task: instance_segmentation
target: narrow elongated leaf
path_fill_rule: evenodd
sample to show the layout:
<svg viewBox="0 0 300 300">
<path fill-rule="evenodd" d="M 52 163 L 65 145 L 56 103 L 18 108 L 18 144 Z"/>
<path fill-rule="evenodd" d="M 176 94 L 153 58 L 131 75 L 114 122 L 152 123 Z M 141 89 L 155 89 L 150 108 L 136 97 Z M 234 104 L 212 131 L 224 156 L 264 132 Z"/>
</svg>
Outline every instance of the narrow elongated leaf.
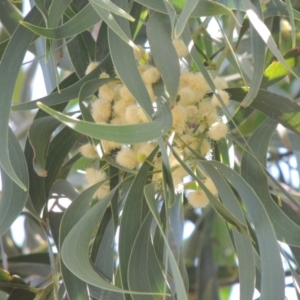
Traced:
<svg viewBox="0 0 300 300">
<path fill-rule="evenodd" d="M 12 35 L 19 24 L 19 20 L 23 19 L 21 13 L 12 2 L 8 1 L 1 1 L 1 5 L 0 16 L 1 23 L 10 35 Z"/>
<path fill-rule="evenodd" d="M 71 150 L 78 139 L 80 135 L 75 131 L 71 130 L 71 129 L 67 127 L 63 129 L 62 128 L 61 132 L 54 137 L 49 146 L 49 151 L 48 149 L 46 164 L 47 176 L 45 179 L 45 190 L 46 196 L 48 196 L 54 182 L 59 178 L 63 163 L 66 161 Z"/>
<path fill-rule="evenodd" d="M 234 240 L 238 257 L 239 265 L 240 298 L 240 299 L 245 300 L 252 300 L 253 298 L 255 283 L 255 266 L 254 255 L 251 241 L 233 228 L 233 232 Z M 246 223 L 245 217 L 241 208 L 239 202 L 228 184 L 218 171 L 209 164 L 204 164 L 206 170 L 213 181 L 218 190 L 220 196 L 224 204 L 242 223 Z"/>
<path fill-rule="evenodd" d="M 86 282 L 97 287 L 110 291 L 122 293 L 147 294 L 148 293 L 137 293 L 139 292 L 125 290 L 114 285 L 99 275 L 90 264 L 89 255 L 89 244 L 95 227 L 102 218 L 106 208 L 117 189 L 117 186 L 104 198 L 96 204 L 79 220 L 66 237 L 62 246 L 61 254 L 63 261 L 70 271 L 76 275 L 77 277 Z"/>
<path fill-rule="evenodd" d="M 68 22 L 56 28 L 44 28 L 37 26 L 32 23 L 25 21 L 19 22 L 24 26 L 29 29 L 33 32 L 39 35 L 52 39 L 62 39 L 76 35 L 88 29 L 93 26 L 101 20 L 99 16 L 91 5 L 87 5 L 77 14 Z"/>
<path fill-rule="evenodd" d="M 252 23 L 250 23 L 251 36 L 251 40 L 253 60 L 253 74 L 250 89 L 245 98 L 241 104 L 244 108 L 245 107 L 249 106 L 256 96 L 259 90 L 260 85 L 263 77 L 264 68 L 265 64 L 265 47 L 263 41 L 257 32 L 254 28 Z M 262 13 L 260 5 L 257 5 L 256 7 L 258 11 L 258 16 L 262 21 Z M 248 0 L 243 0 L 246 1 Z M 246 4 L 245 5 L 247 8 Z"/>
<path fill-rule="evenodd" d="M 128 144 L 137 143 L 153 140 L 165 134 L 170 128 L 172 124 L 172 119 L 169 107 L 167 101 L 158 101 L 158 111 L 156 116 L 152 122 L 134 125 L 109 125 L 97 124 L 78 120 L 58 112 L 40 103 L 38 106 L 42 109 L 67 126 L 78 132 L 97 139 L 103 139 L 105 140 Z"/>
<path fill-rule="evenodd" d="M 222 15 L 230 15 L 234 17 L 235 18 L 231 10 L 229 9 L 224 5 L 215 2 L 204 0 L 200 1 L 199 1 L 197 5 L 191 14 L 191 17 L 211 16 Z M 166 14 L 168 14 L 168 12 L 162 0 L 154 0 L 150 1 L 146 0 L 137 0 L 135 1 L 153 10 Z M 180 10 L 184 8 L 185 2 L 183 4 L 182 1 L 172 0 L 174 1 L 171 1 L 178 10 L 180 13 Z"/>
<path fill-rule="evenodd" d="M 201 181 L 192 171 L 179 156 L 176 152 L 171 146 L 170 148 L 173 154 L 176 158 L 180 164 L 186 171 L 198 184 L 204 191 L 209 199 L 209 200 L 216 212 L 218 212 L 221 217 L 226 221 L 236 227 L 237 230 L 245 236 L 249 238 L 251 240 L 246 224 L 241 222 L 218 200 L 216 198 L 207 188 Z M 194 150 L 190 149 L 195 155 L 196 157 L 199 156 Z"/>
<path fill-rule="evenodd" d="M 144 220 L 140 227 L 133 245 L 129 261 L 128 274 L 128 284 L 130 289 L 140 291 L 156 292 L 169 294 L 170 292 L 166 285 L 165 278 L 163 274 L 159 263 L 156 256 L 153 246 L 151 242 L 151 226 L 153 218 L 152 214 L 149 212 L 147 216 Z M 152 300 L 154 296 L 136 295 L 132 295 L 133 300 Z M 167 295 L 166 299 L 175 299 L 172 297 L 168 297 Z"/>
<path fill-rule="evenodd" d="M 31 32 L 26 29 L 19 26 L 14 33 L 7 46 L 4 54 L 3 54 L 0 66 L 0 98 L 1 102 L 0 119 L 0 136 L 2 145 L 0 149 L 0 164 L 7 175 L 21 187 L 26 190 L 25 185 L 16 174 L 11 164 L 8 152 L 8 128 L 11 100 L 13 97 L 15 83 L 26 52 L 33 36 Z M 39 23 L 41 21 L 42 17 L 37 9 L 33 8 L 25 20 L 35 23 Z M 8 70 L 10 75 L 8 77 L 7 75 Z"/>
<path fill-rule="evenodd" d="M 65 103 L 78 97 L 78 94 L 83 84 L 88 81 L 92 79 L 99 78 L 101 67 L 101 63 L 95 70 L 86 76 L 79 80 L 76 74 L 74 73 L 68 77 L 72 77 L 70 79 L 69 87 L 62 89 L 60 93 L 56 91 L 49 95 L 23 104 L 13 106 L 11 110 L 18 111 L 25 110 L 29 110 L 37 108 L 37 102 L 42 102 L 43 104 L 51 106 L 62 103 Z"/>
<path fill-rule="evenodd" d="M 261 272 L 262 276 L 261 289 L 261 300 L 267 300 L 271 299 L 280 300 L 284 299 L 284 271 L 282 265 L 279 249 L 274 230 L 273 229 L 272 224 L 265 209 L 260 200 L 249 185 L 245 182 L 243 178 L 233 170 L 226 166 L 216 161 L 211 161 L 206 163 L 208 163 L 218 169 L 235 188 L 240 195 L 246 207 L 251 219 L 251 221 L 254 225 L 259 247 L 261 262 Z"/>
<path fill-rule="evenodd" d="M 197 0 L 187 0 L 183 9 L 180 15 L 176 24 L 174 32 L 174 36 L 175 38 L 179 38 L 181 35 L 186 25 L 188 20 L 199 1 Z"/>
<path fill-rule="evenodd" d="M 170 25 L 169 21 L 167 17 L 159 13 L 153 13 L 149 19 L 147 26 L 147 34 L 149 41 L 151 49 L 151 53 L 153 57 L 155 64 L 161 74 L 162 79 L 170 96 L 170 103 L 175 104 L 179 82 L 180 72 L 179 60 L 176 52 L 171 40 L 171 32 Z"/>
<path fill-rule="evenodd" d="M 55 27 L 58 23 L 64 12 L 69 5 L 72 1 L 73 0 L 67 0 L 63 1 L 57 0 L 53 0 L 49 8 L 48 19 L 48 27 L 51 28 Z"/>
<path fill-rule="evenodd" d="M 1 169 L 1 176 L 3 189 L 2 192 L 2 196 L 0 202 L 0 236 L 2 236 L 9 228 L 15 220 L 20 214 L 26 203 L 28 196 L 28 191 L 25 191 L 19 186 Z M 8 146 L 8 151 L 10 160 L 11 160 L 13 169 L 16 171 L 27 190 L 29 185 L 27 169 L 25 158 L 21 148 L 18 141 L 13 133 L 9 127 Z"/>
<path fill-rule="evenodd" d="M 151 100 L 146 88 L 143 82 L 137 67 L 132 48 L 119 37 L 112 29 L 108 29 L 108 38 L 109 42 L 110 52 L 114 66 L 118 74 L 123 82 L 127 87 L 133 96 L 141 106 L 149 117 L 153 114 L 153 109 Z M 124 32 L 130 37 L 130 30 L 129 26 L 128 21 L 122 18 L 116 16 L 116 20 L 119 26 L 123 28 Z M 127 5 L 123 0 L 122 5 Z M 121 7 L 124 8 L 126 11 L 126 7 Z"/>
<path fill-rule="evenodd" d="M 162 227 L 162 223 L 158 212 L 157 203 L 155 199 L 155 194 L 154 185 L 145 185 L 144 191 L 147 203 L 154 218 L 160 231 L 160 234 L 163 239 L 165 248 L 165 254 L 169 262 L 174 282 L 174 288 L 178 299 L 187 300 L 187 294 L 185 288 L 185 284 L 180 271 L 179 267 L 171 249 Z"/>
<path fill-rule="evenodd" d="M 286 62 L 283 57 L 278 48 L 269 30 L 265 24 L 260 20 L 256 12 L 256 10 L 250 0 L 243 0 L 246 10 L 247 16 L 248 16 L 251 23 L 264 42 L 277 59 L 298 79 L 300 78 L 297 75 L 290 67 Z"/>
<path fill-rule="evenodd" d="M 95 10 L 107 25 L 110 29 L 112 31 L 124 42 L 132 47 L 136 47 L 130 37 L 130 30 L 129 32 L 126 30 L 128 26 L 122 27 L 122 25 L 117 21 L 117 16 L 116 19 L 108 10 L 104 9 L 98 5 L 95 4 L 95 2 L 91 2 L 91 4 L 94 8 Z M 124 22 L 128 23 L 129 22 L 125 19 L 120 17 L 118 17 L 120 19 Z"/>
<path fill-rule="evenodd" d="M 279 61 L 273 61 L 267 68 L 264 72 L 264 77 L 261 86 L 261 88 L 267 87 L 279 81 L 284 78 L 284 77 L 290 73 L 288 69 Z M 300 45 L 297 45 L 296 47 L 288 51 L 284 56 L 284 58 L 286 62 L 292 69 L 296 67 L 298 64 L 300 53 Z"/>
<path fill-rule="evenodd" d="M 60 125 L 59 121 L 51 117 L 43 117 L 45 118 L 40 118 L 34 121 L 31 126 L 29 130 L 29 139 L 31 144 L 34 151 L 33 165 L 34 169 L 38 175 L 43 177 L 47 176 L 47 172 L 45 168 L 46 166 L 46 153 L 51 136 L 54 130 Z"/>
<path fill-rule="evenodd" d="M 65 239 L 68 234 L 76 224 L 83 216 L 89 208 L 93 195 L 102 183 L 97 183 L 86 190 L 79 195 L 71 204 L 68 208 L 63 217 L 61 221 L 59 239 L 60 237 L 60 249 L 61 249 Z M 78 297 L 83 300 L 89 300 L 86 283 L 78 278 L 73 273 L 69 271 L 61 259 L 61 269 L 65 284 L 68 294 L 71 299 Z"/>
<path fill-rule="evenodd" d="M 264 90 L 259 90 L 258 94 L 250 106 L 251 107 L 258 110 L 266 115 L 270 118 L 280 123 L 285 127 L 293 131 L 299 135 L 300 133 L 300 107 L 294 102 L 289 99 L 277 94 Z M 241 102 L 246 92 L 241 88 L 229 88 L 227 90 L 231 96 L 231 99 L 235 101 Z"/>
<path fill-rule="evenodd" d="M 272 135 L 278 123 L 268 119 L 258 128 L 248 141 L 249 150 L 244 152 L 241 165 L 241 174 L 245 180 L 249 183 L 260 199 L 266 210 L 272 223 L 278 239 L 291 245 L 300 247 L 299 237 L 300 233 L 300 227 L 287 217 L 278 205 L 273 200 L 269 192 L 268 180 L 267 175 L 263 168 L 266 164 L 266 159 L 269 142 Z M 257 159 L 253 159 L 253 154 Z M 251 151 L 252 155 L 248 152 Z"/>
<path fill-rule="evenodd" d="M 149 210 L 143 197 L 143 189 L 148 177 L 148 173 L 151 168 L 150 164 L 144 163 L 135 178 L 128 190 L 126 195 L 124 208 L 120 225 L 119 244 L 123 246 L 119 248 L 120 266 L 120 273 L 122 280 L 122 285 L 125 290 L 129 288 L 128 277 L 129 261 L 132 251 L 135 239 L 136 239 L 139 229 L 145 218 Z M 148 158 L 151 163 L 156 154 L 155 150 Z M 134 218 L 131 216 L 140 216 Z"/>
<path fill-rule="evenodd" d="M 99 8 L 102 8 L 104 10 L 110 11 L 109 12 L 122 17 L 130 21 L 134 21 L 134 18 L 130 15 L 124 10 L 119 7 L 112 2 L 107 0 L 90 0 L 91 5 L 93 6 L 96 11 L 98 11 Z M 97 6 L 97 10 L 96 8 Z"/>
</svg>

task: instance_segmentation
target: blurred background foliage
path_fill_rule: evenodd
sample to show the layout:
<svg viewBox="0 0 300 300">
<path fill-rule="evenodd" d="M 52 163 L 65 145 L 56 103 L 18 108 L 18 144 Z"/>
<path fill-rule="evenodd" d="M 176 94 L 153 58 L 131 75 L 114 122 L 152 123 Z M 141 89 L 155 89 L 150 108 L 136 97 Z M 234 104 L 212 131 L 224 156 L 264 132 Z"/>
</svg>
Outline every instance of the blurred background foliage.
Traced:
<svg viewBox="0 0 300 300">
<path fill-rule="evenodd" d="M 299 183 L 300 161 L 300 110 L 299 106 L 300 2 L 295 0 L 280 1 L 234 0 L 205 1 L 201 0 L 118 0 L 114 1 L 96 0 L 40 0 L 20 1 L 0 0 L 0 157 L 2 189 L 0 204 L 1 263 L 0 276 L 0 299 L 87 299 L 175 299 L 179 300 L 272 299 L 300 299 L 300 250 L 300 202 Z M 204 158 L 198 153 L 193 153 L 199 167 L 212 177 L 220 197 L 208 197 L 212 204 L 203 209 L 191 207 L 187 200 L 187 191 L 174 195 L 170 167 L 164 160 L 163 192 L 157 193 L 147 179 L 152 167 L 146 161 L 138 171 L 131 172 L 115 164 L 112 157 L 104 157 L 95 163 L 99 168 L 106 166 L 109 171 L 111 192 L 101 201 L 92 198 L 103 181 L 84 190 L 84 170 L 91 165 L 91 161 L 80 154 L 79 147 L 88 142 L 102 140 L 103 128 L 99 128 L 99 138 L 87 123 L 85 135 L 61 115 L 49 110 L 47 106 L 74 118 L 92 121 L 86 105 L 96 95 L 97 85 L 104 82 L 98 77 L 103 71 L 112 76 L 117 73 L 147 113 L 153 107 L 143 97 L 140 81 L 125 54 L 132 51 L 130 39 L 137 45 L 143 45 L 166 76 L 157 85 L 156 95 L 167 97 L 164 88 L 177 91 L 178 86 L 167 86 L 175 77 L 168 47 L 177 33 L 189 47 L 190 54 L 180 61 L 181 68 L 202 72 L 207 81 L 216 74 L 226 80 L 232 101 L 224 111 L 230 130 L 227 137 L 213 143 L 212 153 Z M 158 125 L 153 123 L 162 155 L 166 152 L 166 141 L 158 126 L 168 126 L 170 109 L 168 104 L 166 118 Z M 91 62 L 100 62 L 96 69 L 86 75 L 85 71 Z M 147 27 L 152 18 L 156 18 L 151 25 L 158 30 L 151 37 Z M 142 132 L 130 138 L 141 140 Z M 163 36 L 163 27 L 170 36 Z M 106 134 L 115 136 L 108 128 Z"/>
</svg>

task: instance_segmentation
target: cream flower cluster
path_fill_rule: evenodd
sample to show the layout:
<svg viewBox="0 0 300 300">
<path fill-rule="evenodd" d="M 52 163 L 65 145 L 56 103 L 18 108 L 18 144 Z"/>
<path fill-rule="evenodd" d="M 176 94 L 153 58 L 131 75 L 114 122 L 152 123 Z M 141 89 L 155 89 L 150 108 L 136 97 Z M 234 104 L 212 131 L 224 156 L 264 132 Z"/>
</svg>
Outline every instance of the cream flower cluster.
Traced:
<svg viewBox="0 0 300 300">
<path fill-rule="evenodd" d="M 223 78 L 217 76 L 213 79 L 216 89 L 213 94 L 203 75 L 198 72 L 185 72 L 180 75 L 180 79 L 176 104 L 171 107 L 173 122 L 169 135 L 175 132 L 173 143 L 173 148 L 177 155 L 188 164 L 193 160 L 190 148 L 206 156 L 211 150 L 211 143 L 225 137 L 228 131 L 228 127 L 222 120 L 220 109 L 223 105 L 227 106 L 230 100 L 229 94 L 225 91 L 227 84 Z M 125 85 L 118 79 L 100 87 L 98 93 L 98 99 L 92 102 L 91 113 L 96 123 L 103 124 L 136 124 L 148 122 L 148 118 L 136 100 Z M 129 171 L 136 169 L 144 162 L 158 144 L 154 141 L 133 145 L 125 145 L 109 141 L 101 140 L 101 148 L 104 153 L 113 155 L 117 164 L 122 168 Z M 149 54 L 145 52 L 144 48 L 140 46 L 134 53 L 140 74 L 146 87 L 151 100 L 155 104 L 156 98 L 152 86 L 157 83 L 161 78 L 159 70 L 154 66 L 148 63 Z M 186 172 L 171 152 L 169 157 L 174 185 L 177 193 L 184 190 L 183 179 L 187 176 Z M 188 193 L 188 200 L 193 207 L 203 207 L 209 202 L 203 190 Z M 158 155 L 153 162 L 153 179 L 160 187 L 161 179 L 161 159 Z M 102 171 L 87 169 L 86 179 L 89 185 L 93 184 L 97 178 L 106 179 Z M 80 150 L 83 156 L 93 159 L 97 158 L 98 154 L 92 144 L 87 144 L 82 146 Z M 184 57 L 188 54 L 188 50 L 181 40 L 174 40 L 173 44 L 179 58 Z M 101 200 L 109 191 L 108 185 L 102 185 L 94 195 Z M 90 72 L 98 65 L 94 62 L 89 65 L 86 73 Z M 210 191 L 215 189 L 211 180 L 207 179 Z M 103 72 L 100 77 L 105 79 L 110 76 Z M 219 102 L 220 97 L 223 103 Z"/>
</svg>

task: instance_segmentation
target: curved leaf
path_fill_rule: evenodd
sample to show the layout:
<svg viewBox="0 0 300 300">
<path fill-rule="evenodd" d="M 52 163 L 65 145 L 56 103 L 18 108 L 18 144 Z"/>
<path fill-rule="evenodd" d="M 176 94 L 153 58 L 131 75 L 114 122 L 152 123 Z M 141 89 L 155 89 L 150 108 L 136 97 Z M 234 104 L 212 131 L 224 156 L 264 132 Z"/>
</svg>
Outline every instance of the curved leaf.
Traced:
<svg viewBox="0 0 300 300">
<path fill-rule="evenodd" d="M 154 61 L 156 66 L 160 72 L 164 83 L 168 92 L 170 96 L 170 103 L 175 104 L 179 82 L 180 72 L 179 60 L 177 54 L 173 45 L 171 41 L 171 31 L 169 21 L 167 17 L 161 14 L 155 12 L 151 15 L 147 24 L 147 34 L 149 41 Z"/>
<path fill-rule="evenodd" d="M 116 71 L 125 85 L 129 90 L 133 96 L 141 106 L 149 117 L 153 114 L 153 109 L 151 100 L 146 88 L 143 82 L 140 74 L 138 70 L 134 56 L 133 49 L 116 34 L 112 29 L 108 29 L 108 37 L 111 57 Z M 129 26 L 128 21 L 122 18 L 116 18 L 117 21 L 120 27 L 122 27 L 125 33 L 130 37 L 130 30 Z M 123 0 L 123 4 L 127 5 Z"/>
<path fill-rule="evenodd" d="M 172 119 L 170 110 L 168 106 L 168 103 L 161 98 L 163 100 L 158 100 L 158 111 L 156 116 L 152 122 L 134 125 L 106 125 L 91 123 L 92 122 L 81 121 L 65 115 L 50 108 L 41 103 L 37 105 L 46 112 L 67 126 L 78 132 L 97 139 L 103 139 L 105 140 L 128 144 L 133 144 L 153 140 L 165 134 L 170 128 L 172 124 Z"/>
<path fill-rule="evenodd" d="M 269 216 L 272 223 L 278 239 L 291 245 L 300 247 L 299 237 L 300 233 L 300 227 L 291 220 L 285 214 L 272 198 L 269 192 L 268 178 L 263 166 L 266 166 L 266 159 L 269 142 L 277 125 L 273 120 L 267 119 L 255 132 L 248 141 L 248 151 L 244 151 L 241 164 L 241 174 L 243 177 L 256 193 L 264 206 Z M 256 159 L 252 156 L 256 156 Z"/>
<path fill-rule="evenodd" d="M 300 135 L 300 107 L 294 102 L 289 99 L 277 94 L 264 90 L 260 89 L 256 97 L 249 107 L 251 107 L 258 110 L 266 115 L 270 118 L 282 124 L 282 125 Z M 232 100 L 240 102 L 244 99 L 246 92 L 241 88 L 229 88 L 227 90 L 230 95 Z"/>
<path fill-rule="evenodd" d="M 26 29 L 19 26 L 14 33 L 7 46 L 2 58 L 0 66 L 0 97 L 1 101 L 0 120 L 0 133 L 2 145 L 0 149 L 0 164 L 7 175 L 21 187 L 26 190 L 25 185 L 17 176 L 11 164 L 8 152 L 8 129 L 11 100 L 13 98 L 14 88 L 21 65 L 22 65 L 23 59 L 30 44 L 33 34 Z M 34 23 L 38 23 L 41 21 L 42 17 L 37 9 L 32 9 L 28 16 L 24 19 Z M 6 75 L 9 69 L 9 76 Z"/>
<path fill-rule="evenodd" d="M 2 196 L 0 200 L 0 236 L 2 236 L 9 228 L 22 211 L 26 203 L 28 196 L 28 191 L 25 191 L 18 185 L 1 169 L 1 176 L 3 188 L 2 192 Z M 9 157 L 13 168 L 17 173 L 22 182 L 24 182 L 24 186 L 28 189 L 29 184 L 26 161 L 23 153 L 18 141 L 13 133 L 9 127 L 8 144 Z"/>
<path fill-rule="evenodd" d="M 86 5 L 83 9 L 70 20 L 64 24 L 56 28 L 43 28 L 35 25 L 29 22 L 23 21 L 19 21 L 23 26 L 29 29 L 33 32 L 39 35 L 52 39 L 62 39 L 73 36 L 86 30 L 93 26 L 100 21 L 99 15 L 95 12 L 94 8 L 90 5 Z"/>
<path fill-rule="evenodd" d="M 33 165 L 34 169 L 39 176 L 43 177 L 47 177 L 47 172 L 45 168 L 46 166 L 46 153 L 51 136 L 54 130 L 60 125 L 59 121 L 51 117 L 43 117 L 45 118 L 40 118 L 34 121 L 30 127 L 29 132 L 29 139 L 34 152 Z"/>
</svg>

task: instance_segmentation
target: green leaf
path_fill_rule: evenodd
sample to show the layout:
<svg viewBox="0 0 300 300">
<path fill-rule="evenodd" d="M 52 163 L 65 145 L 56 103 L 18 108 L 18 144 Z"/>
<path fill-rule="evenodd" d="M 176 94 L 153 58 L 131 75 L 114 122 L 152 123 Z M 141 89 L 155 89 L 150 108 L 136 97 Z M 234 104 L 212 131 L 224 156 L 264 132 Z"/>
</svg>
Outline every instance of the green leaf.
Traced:
<svg viewBox="0 0 300 300">
<path fill-rule="evenodd" d="M 59 21 L 63 14 L 66 9 L 72 1 L 73 0 L 67 0 L 63 1 L 57 0 L 53 0 L 49 8 L 48 19 L 48 27 L 52 28 L 56 26 L 59 22 Z"/>
<path fill-rule="evenodd" d="M 58 104 L 65 103 L 78 97 L 78 94 L 83 84 L 88 81 L 92 79 L 99 78 L 100 72 L 101 74 L 101 69 L 102 65 L 100 64 L 96 69 L 86 76 L 79 80 L 75 73 L 71 74 L 68 78 L 68 87 L 63 89 L 59 92 L 55 91 L 49 95 L 33 101 L 26 103 L 13 106 L 12 109 L 14 111 L 29 110 L 37 108 L 37 102 L 41 102 L 46 105 L 52 106 Z"/>
<path fill-rule="evenodd" d="M 145 197 L 150 210 L 155 220 L 157 225 L 160 232 L 160 236 L 161 236 L 164 242 L 165 250 L 164 254 L 167 261 L 165 264 L 169 263 L 169 264 L 174 282 L 174 287 L 176 294 L 177 298 L 183 300 L 187 300 L 187 294 L 185 288 L 185 284 L 183 279 L 177 262 L 170 247 L 169 243 L 165 235 L 162 225 L 157 206 L 157 202 L 155 198 L 155 192 L 153 183 L 145 186 L 144 191 Z"/>
<path fill-rule="evenodd" d="M 26 203 L 28 196 L 28 191 L 25 191 L 18 185 L 1 169 L 2 189 L 2 195 L 0 203 L 0 236 L 2 236 L 9 228 L 22 211 Z M 29 183 L 28 178 L 27 167 L 24 155 L 18 141 L 13 133 L 9 127 L 8 144 L 8 148 L 9 158 L 12 164 L 12 168 L 16 171 L 19 176 L 20 180 L 24 183 L 25 188 L 28 189 Z"/>
<path fill-rule="evenodd" d="M 42 36 L 52 39 L 62 39 L 76 35 L 88 29 L 93 26 L 100 21 L 99 15 L 95 11 L 91 5 L 87 5 L 77 14 L 70 20 L 64 24 L 56 28 L 43 28 L 26 21 L 20 21 L 20 25 L 21 24 L 35 33 Z"/>
<path fill-rule="evenodd" d="M 78 139 L 80 135 L 75 131 L 67 127 L 65 127 L 54 137 L 49 146 L 46 163 L 47 176 L 45 179 L 45 190 L 46 196 L 48 196 L 53 185 L 55 181 L 59 178 L 61 178 L 60 174 L 63 164 L 68 157 L 71 150 L 74 146 Z"/>
<path fill-rule="evenodd" d="M 45 168 L 46 166 L 46 155 L 50 139 L 54 130 L 60 125 L 59 121 L 53 118 L 48 116 L 49 117 L 40 118 L 34 121 L 31 125 L 29 131 L 29 139 L 32 147 L 34 151 L 33 166 L 35 171 L 39 176 L 43 177 L 47 177 L 47 172 Z"/>
<path fill-rule="evenodd" d="M 246 148 L 243 155 L 241 165 L 241 174 L 244 178 L 257 194 L 265 208 L 273 225 L 277 238 L 282 241 L 294 246 L 300 246 L 299 236 L 300 234 L 300 227 L 287 217 L 280 207 L 275 203 L 270 194 L 267 175 L 264 169 L 266 165 L 266 159 L 269 142 L 277 125 L 273 120 L 267 119 L 255 132 L 248 141 L 249 148 Z"/>
<path fill-rule="evenodd" d="M 78 132 L 97 139 L 103 139 L 105 140 L 128 144 L 133 144 L 153 140 L 165 134 L 170 128 L 172 124 L 172 119 L 170 110 L 168 106 L 168 103 L 161 98 L 157 100 L 158 106 L 158 111 L 156 116 L 152 122 L 133 125 L 121 125 L 97 124 L 78 120 L 58 112 L 48 107 L 41 103 L 37 105 L 46 112 L 67 126 Z"/>
<path fill-rule="evenodd" d="M 170 96 L 170 103 L 175 104 L 179 82 L 180 72 L 179 60 L 176 52 L 171 40 L 171 31 L 169 21 L 167 17 L 161 14 L 155 12 L 151 15 L 147 24 L 147 34 L 149 41 L 151 49 L 151 53 L 153 57 L 155 64 L 161 74 L 162 79 Z"/>
<path fill-rule="evenodd" d="M 251 107 L 258 110 L 266 115 L 270 118 L 280 123 L 285 127 L 293 131 L 299 135 L 300 133 L 300 107 L 294 102 L 289 99 L 277 94 L 272 93 L 265 90 L 259 90 L 258 94 L 250 106 Z M 246 93 L 242 88 L 229 88 L 227 90 L 231 96 L 231 99 L 235 101 L 241 102 Z"/>
<path fill-rule="evenodd" d="M 127 30 L 127 27 L 129 27 L 128 20 L 127 20 L 122 17 L 117 17 L 115 18 L 108 10 L 104 9 L 100 6 L 96 5 L 95 2 L 91 2 L 91 4 L 94 8 L 95 10 L 107 25 L 110 29 L 112 31 L 122 40 L 127 44 L 130 46 L 134 48 L 136 47 L 133 41 L 131 40 L 130 35 L 130 31 Z M 121 24 L 127 23 L 124 27 Z M 119 22 L 117 21 L 119 18 Z"/>
<path fill-rule="evenodd" d="M 90 203 L 92 200 L 93 195 L 102 183 L 102 182 L 94 185 L 87 189 L 78 196 L 71 204 L 66 211 L 61 221 L 59 239 L 60 237 L 60 249 L 61 249 L 66 237 L 72 229 L 88 210 L 90 206 Z M 74 299 L 78 297 L 83 300 L 89 300 L 86 283 L 78 278 L 71 272 L 68 269 L 62 261 L 63 257 L 61 257 L 61 269 L 64 280 L 65 285 L 68 293 L 69 298 Z"/>
<path fill-rule="evenodd" d="M 125 290 L 114 285 L 99 275 L 94 269 L 90 263 L 89 254 L 89 243 L 94 231 L 94 228 L 102 218 L 107 207 L 118 187 L 116 187 L 104 198 L 93 206 L 73 227 L 64 240 L 61 251 L 62 259 L 69 270 L 82 280 L 90 284 L 105 290 L 123 293 L 148 294 Z"/>
<path fill-rule="evenodd" d="M 33 36 L 31 32 L 26 29 L 19 26 L 14 33 L 7 46 L 4 54 L 3 54 L 0 66 L 0 97 L 1 101 L 0 120 L 0 133 L 2 145 L 0 149 L 0 163 L 4 171 L 11 179 L 24 189 L 26 189 L 25 185 L 16 174 L 13 168 L 9 157 L 8 148 L 8 129 L 11 100 L 13 98 L 14 88 L 22 62 Z M 33 8 L 29 14 L 25 19 L 28 21 L 35 23 L 39 23 L 42 18 L 37 9 Z M 9 69 L 9 76 L 6 75 Z"/>
<path fill-rule="evenodd" d="M 101 7 L 103 10 L 107 10 L 109 12 L 122 17 L 130 21 L 134 21 L 134 18 L 124 10 L 119 7 L 112 2 L 107 0 L 90 0 L 91 5 L 93 6 L 96 11 L 98 11 Z"/>
<path fill-rule="evenodd" d="M 236 249 L 238 257 L 239 273 L 240 291 L 240 299 L 246 300 L 252 300 L 254 291 L 255 281 L 255 265 L 253 249 L 251 241 L 247 238 L 241 234 L 233 227 L 233 235 Z M 209 176 L 210 176 L 218 190 L 221 199 L 224 204 L 233 214 L 241 223 L 246 223 L 246 221 L 242 209 L 238 200 L 229 185 L 220 173 L 212 166 L 208 163 L 202 162 Z"/>
<path fill-rule="evenodd" d="M 187 0 L 180 15 L 176 24 L 174 32 L 174 36 L 175 38 L 179 38 L 181 35 L 187 23 L 189 18 L 197 5 L 199 1 L 197 0 Z"/>
<path fill-rule="evenodd" d="M 277 59 L 298 79 L 300 78 L 297 75 L 286 62 L 283 57 L 278 48 L 268 28 L 267 27 L 259 17 L 256 12 L 256 10 L 250 0 L 243 0 L 246 7 L 246 12 L 249 19 L 251 23 L 264 42 Z"/>
<path fill-rule="evenodd" d="M 1 23 L 10 35 L 13 35 L 14 31 L 15 31 L 19 24 L 19 20 L 23 19 L 21 13 L 11 1 L 2 1 L 1 4 L 0 17 Z"/>
<path fill-rule="evenodd" d="M 278 245 L 273 227 L 266 211 L 260 200 L 253 190 L 240 175 L 228 167 L 216 161 L 210 161 L 209 163 L 222 173 L 225 178 L 231 183 L 240 195 L 249 215 L 254 227 L 258 242 L 260 254 L 262 280 L 261 285 L 261 300 L 265 300 L 269 299 L 280 300 L 284 299 L 284 274 Z"/>
<path fill-rule="evenodd" d="M 279 61 L 274 60 L 271 64 L 270 64 L 264 72 L 264 78 L 262 82 L 261 87 L 266 87 L 275 83 L 282 79 L 291 72 Z M 299 45 L 294 48 L 288 51 L 284 56 L 285 61 L 292 69 L 296 67 L 298 65 L 298 61 L 300 54 L 300 47 Z"/>
<path fill-rule="evenodd" d="M 119 250 L 120 268 L 120 272 L 122 283 L 123 288 L 128 289 L 129 287 L 129 279 L 128 275 L 129 265 L 129 261 L 132 250 L 134 246 L 134 242 L 136 238 L 140 228 L 149 210 L 146 204 L 145 200 L 143 196 L 143 190 L 144 186 L 147 182 L 148 174 L 152 166 L 146 162 L 142 166 L 127 191 L 126 195 L 124 208 L 122 213 L 122 217 L 120 225 L 119 244 L 122 245 Z M 156 151 L 153 151 L 148 158 L 151 163 L 156 154 Z"/>
<path fill-rule="evenodd" d="M 254 28 L 252 23 L 250 23 L 251 41 L 253 60 L 253 74 L 250 87 L 250 90 L 242 101 L 241 106 L 245 107 L 249 106 L 256 96 L 259 90 L 260 85 L 263 77 L 263 73 L 265 64 L 265 48 L 264 43 L 258 33 Z M 262 22 L 262 13 L 260 5 L 257 5 L 256 7 L 258 11 L 258 17 Z M 245 4 L 246 8 L 248 6 Z"/>
<path fill-rule="evenodd" d="M 151 228 L 153 217 L 150 211 L 140 226 L 135 238 L 133 246 L 131 250 L 128 266 L 128 283 L 129 287 L 133 290 L 142 291 L 170 294 L 169 288 L 167 287 L 166 280 L 165 276 L 163 274 L 152 244 L 151 241 Z M 154 296 L 136 295 L 132 295 L 133 300 L 141 300 L 146 299 L 152 300 Z M 144 276 L 140 275 L 144 274 Z M 170 299 L 169 297 L 166 298 Z"/>
<path fill-rule="evenodd" d="M 149 117 L 153 114 L 153 109 L 151 100 L 137 67 L 132 48 L 119 37 L 115 32 L 108 28 L 108 37 L 111 57 L 115 68 L 122 81 L 129 90 L 133 96 L 141 106 Z M 122 27 L 125 33 L 130 37 L 130 30 L 129 26 L 128 21 L 122 18 L 116 18 L 117 21 L 120 27 Z"/>
</svg>

